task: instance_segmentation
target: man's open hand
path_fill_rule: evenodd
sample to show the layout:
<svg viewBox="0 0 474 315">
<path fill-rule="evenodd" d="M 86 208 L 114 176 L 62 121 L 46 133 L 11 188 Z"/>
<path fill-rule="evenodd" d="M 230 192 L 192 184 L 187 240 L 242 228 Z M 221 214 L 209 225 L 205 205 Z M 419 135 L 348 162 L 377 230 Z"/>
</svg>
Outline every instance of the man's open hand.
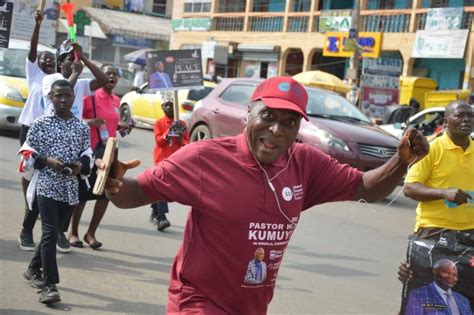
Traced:
<svg viewBox="0 0 474 315">
<path fill-rule="evenodd" d="M 123 185 L 122 180 L 125 173 L 130 169 L 136 168 L 142 162 L 138 160 L 132 160 L 127 162 L 117 161 L 116 164 L 109 174 L 106 184 L 105 189 L 108 193 L 115 194 L 120 191 L 120 187 Z M 106 165 L 104 161 L 100 159 L 96 159 L 95 163 L 99 169 L 105 169 Z"/>
</svg>

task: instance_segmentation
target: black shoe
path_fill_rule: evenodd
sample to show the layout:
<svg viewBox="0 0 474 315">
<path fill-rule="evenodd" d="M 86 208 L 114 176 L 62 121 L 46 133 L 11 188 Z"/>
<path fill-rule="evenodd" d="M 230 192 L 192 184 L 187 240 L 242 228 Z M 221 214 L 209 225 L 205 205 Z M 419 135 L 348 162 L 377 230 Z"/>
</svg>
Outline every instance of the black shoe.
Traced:
<svg viewBox="0 0 474 315">
<path fill-rule="evenodd" d="M 41 270 L 36 270 L 29 268 L 28 268 L 23 275 L 24 279 L 28 280 L 29 281 L 31 286 L 36 289 L 42 289 L 44 286 L 44 281 L 43 274 Z"/>
<path fill-rule="evenodd" d="M 57 246 L 57 250 L 62 253 L 69 253 L 71 250 L 69 242 L 66 237 L 64 233 L 62 233 L 62 232 L 58 234 Z"/>
<path fill-rule="evenodd" d="M 19 239 L 20 250 L 30 251 L 34 251 L 35 249 L 35 244 L 33 240 L 33 235 L 31 230 L 26 230 L 23 228 L 20 234 Z"/>
<path fill-rule="evenodd" d="M 41 303 L 48 304 L 55 303 L 61 301 L 59 292 L 54 284 L 47 284 L 39 293 L 39 302 Z"/>
<path fill-rule="evenodd" d="M 163 220 L 158 220 L 157 227 L 158 231 L 163 231 L 167 228 L 171 226 L 171 224 L 169 220 L 165 219 Z"/>
</svg>

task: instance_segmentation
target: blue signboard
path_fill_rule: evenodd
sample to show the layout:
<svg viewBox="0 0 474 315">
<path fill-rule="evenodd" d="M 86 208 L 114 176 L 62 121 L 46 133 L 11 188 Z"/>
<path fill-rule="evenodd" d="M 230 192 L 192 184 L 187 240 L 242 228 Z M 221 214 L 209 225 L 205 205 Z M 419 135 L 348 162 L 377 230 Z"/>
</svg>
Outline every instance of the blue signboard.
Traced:
<svg viewBox="0 0 474 315">
<path fill-rule="evenodd" d="M 151 39 L 137 38 L 133 38 L 127 37 L 120 35 L 113 35 L 112 39 L 113 41 L 113 45 L 118 46 L 124 47 L 139 48 L 153 48 L 153 44 Z"/>
</svg>

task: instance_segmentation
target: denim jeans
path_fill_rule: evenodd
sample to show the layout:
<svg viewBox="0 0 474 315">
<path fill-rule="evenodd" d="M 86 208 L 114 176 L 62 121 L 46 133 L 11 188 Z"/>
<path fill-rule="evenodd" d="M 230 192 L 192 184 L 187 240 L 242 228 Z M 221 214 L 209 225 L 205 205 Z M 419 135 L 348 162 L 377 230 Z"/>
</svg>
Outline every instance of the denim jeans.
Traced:
<svg viewBox="0 0 474 315">
<path fill-rule="evenodd" d="M 156 201 L 158 202 L 154 202 L 151 206 L 153 210 L 154 215 L 158 218 L 162 217 L 165 214 L 169 212 L 168 207 L 168 203 L 165 201 Z"/>
<path fill-rule="evenodd" d="M 66 203 L 57 201 L 53 199 L 39 195 L 36 195 L 39 212 L 41 214 L 42 230 L 42 234 L 40 243 L 36 250 L 35 254 L 30 263 L 29 268 L 39 270 L 42 266 L 45 284 L 54 284 L 59 283 L 59 276 L 56 255 L 56 247 L 59 229 L 64 225 L 65 221 L 69 219 L 74 207 Z"/>
</svg>

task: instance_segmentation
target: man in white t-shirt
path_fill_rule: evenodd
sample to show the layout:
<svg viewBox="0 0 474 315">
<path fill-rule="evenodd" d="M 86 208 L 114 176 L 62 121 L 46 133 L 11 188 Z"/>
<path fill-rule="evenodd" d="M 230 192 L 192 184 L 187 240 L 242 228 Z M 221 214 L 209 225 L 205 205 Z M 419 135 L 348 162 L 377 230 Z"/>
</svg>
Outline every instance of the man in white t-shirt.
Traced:
<svg viewBox="0 0 474 315">
<path fill-rule="evenodd" d="M 141 65 L 141 67 L 135 74 L 133 84 L 134 89 L 137 90 L 145 83 L 145 72 L 143 67 Z"/>
<path fill-rule="evenodd" d="M 108 79 L 101 69 L 84 56 L 82 49 L 78 44 L 72 44 L 69 40 L 63 42 L 56 52 L 58 73 L 53 74 L 43 77 L 42 90 L 43 98 L 45 106 L 45 114 L 50 114 L 54 110 L 49 95 L 51 89 L 51 85 L 57 80 L 66 79 L 74 86 L 74 91 L 75 99 L 71 111 L 74 115 L 80 119 L 82 119 L 83 106 L 83 100 L 85 96 L 92 95 L 92 92 L 104 86 L 108 83 Z M 82 70 L 82 65 L 81 60 L 89 69 L 96 79 L 80 79 L 78 78 Z M 78 61 L 75 60 L 75 53 L 77 55 Z"/>
<path fill-rule="evenodd" d="M 26 75 L 28 90 L 28 97 L 18 120 L 21 125 L 20 134 L 20 146 L 22 146 L 26 139 L 26 135 L 30 125 L 37 118 L 43 115 L 44 111 L 44 107 L 42 95 L 42 81 L 44 76 L 56 72 L 55 63 L 55 57 L 53 53 L 49 51 L 43 51 L 38 53 L 37 49 L 40 29 L 43 18 L 43 15 L 38 10 L 35 14 L 35 25 L 30 42 L 30 47 L 26 61 Z M 32 251 L 36 248 L 33 238 L 33 229 L 38 216 L 38 211 L 36 207 L 32 211 L 28 210 L 28 206 L 25 204 L 25 214 L 19 239 L 20 249 L 28 251 Z M 29 184 L 29 180 L 23 176 L 21 178 L 23 195 L 26 201 L 26 192 Z"/>
</svg>

